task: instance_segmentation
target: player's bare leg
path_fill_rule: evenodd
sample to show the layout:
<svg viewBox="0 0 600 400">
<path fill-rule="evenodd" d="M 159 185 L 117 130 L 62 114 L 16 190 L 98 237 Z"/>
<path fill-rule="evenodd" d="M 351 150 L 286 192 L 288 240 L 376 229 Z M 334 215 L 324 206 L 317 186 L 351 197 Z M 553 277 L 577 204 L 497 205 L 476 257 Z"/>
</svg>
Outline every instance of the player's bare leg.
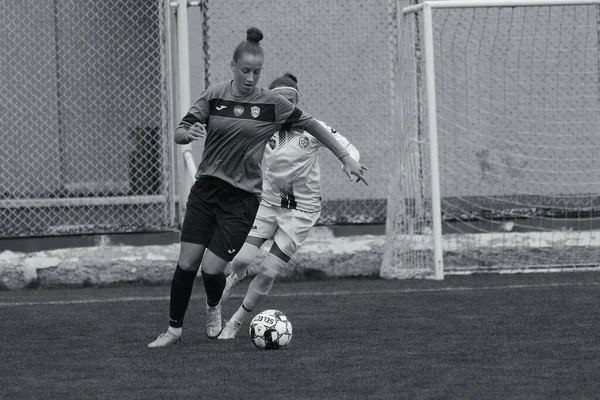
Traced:
<svg viewBox="0 0 600 400">
<path fill-rule="evenodd" d="M 252 312 L 266 297 L 270 291 L 276 278 L 282 271 L 285 266 L 286 262 L 270 253 L 265 259 L 257 276 L 252 281 L 249 286 L 245 297 L 242 304 L 225 326 L 218 339 L 234 339 L 237 333 L 241 327 L 244 321 Z"/>
<path fill-rule="evenodd" d="M 233 292 L 234 288 L 248 275 L 248 268 L 255 258 L 266 239 L 255 237 L 251 237 L 249 236 L 236 257 L 228 264 L 231 269 L 231 273 L 227 278 L 225 288 L 221 300 L 223 302 L 228 300 Z"/>
</svg>

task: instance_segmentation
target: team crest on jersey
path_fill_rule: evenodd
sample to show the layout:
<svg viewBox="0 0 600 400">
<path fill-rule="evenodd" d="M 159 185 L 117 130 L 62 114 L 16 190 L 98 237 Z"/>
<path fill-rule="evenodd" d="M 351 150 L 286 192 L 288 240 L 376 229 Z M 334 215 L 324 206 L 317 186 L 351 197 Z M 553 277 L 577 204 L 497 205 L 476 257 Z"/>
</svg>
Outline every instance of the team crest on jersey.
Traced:
<svg viewBox="0 0 600 400">
<path fill-rule="evenodd" d="M 274 150 L 276 146 L 276 140 L 272 138 L 270 138 L 268 143 L 270 147 L 270 148 Z"/>
<path fill-rule="evenodd" d="M 242 115 L 244 111 L 244 107 L 240 105 L 236 105 L 234 108 L 234 114 L 238 117 Z"/>
<path fill-rule="evenodd" d="M 300 148 L 304 149 L 308 148 L 309 144 L 309 139 L 305 136 L 301 136 L 299 139 L 299 144 Z"/>
<path fill-rule="evenodd" d="M 254 106 L 249 110 L 251 110 L 251 114 L 253 118 L 257 118 L 260 114 L 260 108 L 258 106 Z"/>
</svg>

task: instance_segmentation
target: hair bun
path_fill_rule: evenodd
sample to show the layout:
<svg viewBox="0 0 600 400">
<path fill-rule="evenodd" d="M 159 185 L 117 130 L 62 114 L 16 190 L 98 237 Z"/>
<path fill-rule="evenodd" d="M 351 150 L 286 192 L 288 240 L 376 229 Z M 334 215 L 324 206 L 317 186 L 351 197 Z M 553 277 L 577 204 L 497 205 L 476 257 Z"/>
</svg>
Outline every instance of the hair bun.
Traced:
<svg viewBox="0 0 600 400">
<path fill-rule="evenodd" d="M 247 34 L 246 41 L 250 42 L 259 43 L 263 38 L 263 34 L 258 28 L 252 27 L 247 30 Z"/>
<path fill-rule="evenodd" d="M 298 81 L 295 75 L 292 74 L 288 72 L 283 75 L 285 77 L 287 77 L 293 81 L 293 82 L 298 83 Z"/>
</svg>

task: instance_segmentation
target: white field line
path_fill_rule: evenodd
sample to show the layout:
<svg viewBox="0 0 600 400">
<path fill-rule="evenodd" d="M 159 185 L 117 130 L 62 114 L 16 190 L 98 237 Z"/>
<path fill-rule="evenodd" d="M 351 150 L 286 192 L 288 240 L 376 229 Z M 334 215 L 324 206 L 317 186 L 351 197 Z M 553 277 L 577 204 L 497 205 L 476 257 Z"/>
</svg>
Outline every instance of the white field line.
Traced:
<svg viewBox="0 0 600 400">
<path fill-rule="evenodd" d="M 498 290 L 541 289 L 563 287 L 577 287 L 600 286 L 600 282 L 572 282 L 568 283 L 532 284 L 522 284 L 498 286 L 466 287 L 424 288 L 414 288 L 371 290 L 350 290 L 319 292 L 315 292 L 311 291 L 305 292 L 270 294 L 269 297 L 301 297 L 324 296 L 349 296 L 379 294 L 400 294 L 423 293 L 450 292 Z M 0 303 L 0 307 L 13 307 L 28 306 L 51 305 L 71 305 L 94 304 L 134 302 L 155 301 L 164 301 L 169 300 L 169 296 L 134 296 L 132 297 L 122 297 L 103 299 L 56 300 L 55 301 L 23 302 L 4 302 Z M 200 299 L 205 298 L 202 296 L 192 296 L 192 299 Z M 242 295 L 233 295 L 232 298 L 242 298 Z"/>
</svg>

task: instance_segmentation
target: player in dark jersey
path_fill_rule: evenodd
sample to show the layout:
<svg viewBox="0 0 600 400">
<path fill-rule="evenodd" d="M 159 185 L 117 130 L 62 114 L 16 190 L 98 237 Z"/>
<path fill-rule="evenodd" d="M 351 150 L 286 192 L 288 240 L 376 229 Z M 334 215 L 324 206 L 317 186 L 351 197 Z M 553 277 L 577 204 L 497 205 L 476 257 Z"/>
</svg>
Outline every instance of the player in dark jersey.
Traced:
<svg viewBox="0 0 600 400">
<path fill-rule="evenodd" d="M 205 138 L 204 152 L 196 174 L 196 180 L 189 193 L 181 234 L 179 259 L 171 282 L 168 330 L 151 343 L 148 347 L 162 347 L 178 343 L 181 337 L 184 316 L 188 306 L 196 276 L 200 267 L 207 299 L 206 333 L 209 338 L 217 338 L 222 328 L 220 301 L 226 281 L 223 271 L 242 246 L 251 228 L 258 209 L 262 187 L 261 163 L 266 144 L 273 134 L 283 129 L 304 129 L 330 149 L 342 162 L 348 175 L 368 184 L 362 175 L 364 169 L 317 120 L 305 114 L 277 93 L 257 86 L 264 59 L 263 50 L 259 43 L 263 36 L 261 31 L 251 27 L 247 32 L 247 38 L 236 47 L 231 64 L 233 75 L 232 81 L 207 88 L 182 120 L 175 131 L 175 143 L 182 144 Z"/>
</svg>

